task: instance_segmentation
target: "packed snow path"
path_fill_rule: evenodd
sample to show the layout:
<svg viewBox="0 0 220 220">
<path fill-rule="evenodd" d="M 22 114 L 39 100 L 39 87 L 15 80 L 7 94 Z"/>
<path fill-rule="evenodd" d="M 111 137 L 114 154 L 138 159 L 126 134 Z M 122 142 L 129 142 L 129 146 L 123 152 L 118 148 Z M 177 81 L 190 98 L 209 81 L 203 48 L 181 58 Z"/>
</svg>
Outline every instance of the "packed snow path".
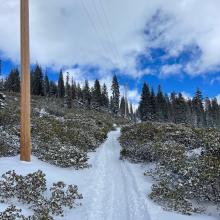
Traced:
<svg viewBox="0 0 220 220">
<path fill-rule="evenodd" d="M 87 219 L 90 220 L 137 220 L 135 219 L 144 220 L 150 220 L 145 203 L 146 194 L 142 194 L 139 190 L 136 177 L 133 173 L 128 164 L 120 160 L 119 161 L 120 149 L 120 145 L 118 141 L 120 134 L 120 130 L 118 129 L 115 131 L 110 132 L 106 141 L 98 150 L 93 161 L 93 173 L 92 177 L 89 182 L 88 192 L 84 193 L 86 195 L 92 192 L 93 197 L 88 198 Z"/>
<path fill-rule="evenodd" d="M 66 209 L 64 213 L 64 218 L 60 217 L 54 217 L 55 220 L 178 220 L 217 220 L 218 218 L 202 215 L 187 216 L 171 212 L 167 212 L 148 199 L 147 195 L 151 190 L 152 183 L 151 178 L 143 176 L 143 172 L 149 168 L 149 165 L 142 166 L 137 164 L 132 164 L 127 161 L 123 161 L 119 160 L 120 152 L 120 145 L 118 141 L 120 134 L 120 128 L 115 131 L 111 131 L 108 135 L 107 140 L 96 150 L 98 151 L 89 154 L 90 159 L 89 163 L 93 166 L 89 169 L 77 170 L 70 168 L 60 168 L 41 161 L 33 156 L 31 164 L 19 161 L 19 156 L 7 158 L 0 158 L 0 176 L 9 170 L 15 170 L 17 174 L 25 175 L 29 173 L 34 172 L 40 169 L 46 174 L 47 180 L 47 187 L 50 188 L 54 182 L 61 181 L 65 182 L 67 184 L 76 184 L 79 188 L 79 192 L 83 194 L 82 206 L 78 206 L 73 210 Z M 23 210 L 23 215 L 29 215 L 33 214 L 26 206 L 19 203 L 14 205 Z M 0 211 L 5 210 L 10 204 L 4 204 L 0 203 Z"/>
</svg>

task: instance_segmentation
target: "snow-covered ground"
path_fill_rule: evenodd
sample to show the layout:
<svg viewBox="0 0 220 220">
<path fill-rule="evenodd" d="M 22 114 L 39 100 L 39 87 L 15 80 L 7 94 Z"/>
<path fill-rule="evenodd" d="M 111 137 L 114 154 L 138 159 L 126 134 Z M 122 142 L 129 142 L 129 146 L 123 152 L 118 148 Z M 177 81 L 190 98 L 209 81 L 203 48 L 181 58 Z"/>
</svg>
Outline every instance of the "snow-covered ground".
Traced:
<svg viewBox="0 0 220 220">
<path fill-rule="evenodd" d="M 62 180 L 67 184 L 76 184 L 79 188 L 79 192 L 83 194 L 82 206 L 72 210 L 65 210 L 64 218 L 57 217 L 54 219 L 77 220 L 217 220 L 217 218 L 208 216 L 201 215 L 185 216 L 171 212 L 167 212 L 147 198 L 147 194 L 150 192 L 152 183 L 150 178 L 143 175 L 143 172 L 147 170 L 147 166 L 142 166 L 119 160 L 120 150 L 120 145 L 117 139 L 120 135 L 120 128 L 115 131 L 111 131 L 105 143 L 100 146 L 95 153 L 90 153 L 90 164 L 92 164 L 92 168 L 81 170 L 76 170 L 69 168 L 59 168 L 44 162 L 39 161 L 36 157 L 32 157 L 32 163 L 19 162 L 19 157 L 3 158 L 0 159 L 0 175 L 9 170 L 14 170 L 19 174 L 25 174 L 36 171 L 39 169 L 46 173 L 48 188 L 55 182 Z M 0 204 L 0 212 L 6 208 L 5 204 Z M 24 209 L 24 205 L 17 206 Z M 24 213 L 29 213 L 27 209 Z"/>
</svg>

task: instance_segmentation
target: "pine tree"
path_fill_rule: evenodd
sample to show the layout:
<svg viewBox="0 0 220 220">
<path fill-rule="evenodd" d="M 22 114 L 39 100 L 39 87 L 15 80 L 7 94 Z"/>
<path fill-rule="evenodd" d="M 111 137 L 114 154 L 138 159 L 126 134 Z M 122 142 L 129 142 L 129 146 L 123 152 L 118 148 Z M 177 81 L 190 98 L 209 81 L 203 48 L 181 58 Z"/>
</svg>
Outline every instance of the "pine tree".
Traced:
<svg viewBox="0 0 220 220">
<path fill-rule="evenodd" d="M 102 87 L 101 96 L 102 94 L 102 105 L 104 108 L 108 108 L 109 104 L 109 100 L 107 88 L 106 84 L 104 83 Z"/>
<path fill-rule="evenodd" d="M 204 122 L 204 117 L 205 119 L 204 115 L 203 100 L 202 93 L 198 88 L 197 90 L 194 97 L 192 102 L 193 106 L 194 121 L 194 125 L 199 127 L 203 127 L 205 123 Z"/>
<path fill-rule="evenodd" d="M 134 120 L 134 115 L 132 103 L 130 103 L 130 116 L 131 120 Z"/>
<path fill-rule="evenodd" d="M 118 80 L 116 75 L 114 75 L 113 78 L 112 85 L 111 90 L 112 88 L 112 105 L 113 103 L 112 110 L 113 114 L 117 115 L 119 111 L 119 102 L 120 96 L 119 85 Z"/>
<path fill-rule="evenodd" d="M 177 123 L 186 123 L 187 121 L 187 104 L 181 93 L 179 93 L 177 98 L 176 96 L 173 102 L 174 116 L 174 122 Z"/>
<path fill-rule="evenodd" d="M 109 108 L 111 113 L 113 113 L 114 107 L 113 99 L 111 95 L 110 97 L 110 99 Z"/>
<path fill-rule="evenodd" d="M 156 98 L 156 109 L 157 119 L 160 121 L 164 121 L 166 116 L 165 113 L 165 101 L 161 88 L 160 84 L 158 87 L 158 90 Z"/>
<path fill-rule="evenodd" d="M 34 70 L 33 71 L 32 86 L 32 93 L 33 95 L 42 96 L 44 95 L 43 78 L 42 68 L 37 64 Z"/>
<path fill-rule="evenodd" d="M 20 92 L 20 78 L 18 69 L 16 68 L 17 69 L 12 69 L 7 79 L 6 78 L 5 86 L 4 86 L 6 90 L 6 91 L 13 92 Z"/>
<path fill-rule="evenodd" d="M 120 115 L 124 117 L 125 115 L 125 100 L 124 95 L 121 99 L 120 104 Z"/>
<path fill-rule="evenodd" d="M 101 108 L 102 102 L 101 87 L 99 82 L 100 81 L 96 79 L 94 85 L 92 96 L 92 101 L 94 106 L 99 108 L 100 106 Z"/>
<path fill-rule="evenodd" d="M 156 98 L 153 87 L 151 90 L 150 98 L 151 112 L 151 116 L 152 120 L 155 120 L 157 118 L 156 113 Z"/>
<path fill-rule="evenodd" d="M 152 119 L 151 112 L 152 112 L 151 109 L 152 109 L 151 106 L 151 97 L 148 85 L 145 82 L 144 84 L 142 90 L 141 98 L 139 106 L 140 119 L 143 121 L 150 120 Z"/>
<path fill-rule="evenodd" d="M 77 98 L 77 88 L 76 84 L 73 79 L 72 77 L 71 86 L 71 96 L 73 100 Z"/>
<path fill-rule="evenodd" d="M 214 127 L 219 128 L 220 128 L 220 106 L 219 106 L 216 98 L 214 98 L 213 100 L 212 98 L 211 105 L 211 110 L 212 116 Z"/>
<path fill-rule="evenodd" d="M 55 85 L 54 81 L 50 81 L 50 91 L 49 95 L 52 97 L 58 97 L 58 88 L 56 84 Z"/>
<path fill-rule="evenodd" d="M 44 81 L 44 94 L 45 96 L 49 96 L 50 94 L 50 86 L 49 79 L 47 74 L 45 74 Z"/>
<path fill-rule="evenodd" d="M 213 117 L 212 112 L 212 107 L 210 99 L 207 97 L 205 99 L 205 123 L 207 127 L 213 127 L 214 125 L 212 115 Z"/>
<path fill-rule="evenodd" d="M 58 84 L 58 97 L 60 98 L 64 98 L 65 94 L 65 91 L 64 82 L 62 70 L 61 70 L 59 75 Z"/>
<path fill-rule="evenodd" d="M 88 80 L 85 80 L 85 84 L 83 90 L 83 100 L 87 107 L 88 106 L 91 104 L 91 95 L 89 85 Z"/>
<path fill-rule="evenodd" d="M 69 73 L 67 73 L 66 79 L 65 94 L 65 100 L 67 108 L 71 108 L 72 106 L 72 101 L 71 92 L 71 88 L 69 82 Z"/>
<path fill-rule="evenodd" d="M 127 98 L 125 98 L 125 109 L 126 115 L 124 116 L 128 117 L 129 115 L 129 107 Z"/>
<path fill-rule="evenodd" d="M 76 92 L 78 101 L 81 101 L 79 102 L 83 101 L 83 92 L 79 83 L 78 83 L 76 88 Z"/>
</svg>

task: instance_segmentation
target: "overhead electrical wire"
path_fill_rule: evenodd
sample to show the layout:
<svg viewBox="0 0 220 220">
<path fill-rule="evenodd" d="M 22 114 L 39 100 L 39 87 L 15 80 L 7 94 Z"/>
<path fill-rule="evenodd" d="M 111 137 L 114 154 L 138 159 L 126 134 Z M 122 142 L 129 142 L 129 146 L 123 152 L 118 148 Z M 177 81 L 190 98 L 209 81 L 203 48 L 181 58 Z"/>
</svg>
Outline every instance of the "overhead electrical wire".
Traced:
<svg viewBox="0 0 220 220">
<path fill-rule="evenodd" d="M 116 43 L 114 36 L 112 32 L 112 25 L 109 18 L 108 19 L 107 13 L 104 6 L 103 7 L 102 0 L 98 0 L 99 2 L 100 7 L 103 13 L 104 17 L 106 21 L 107 26 L 109 27 L 109 31 L 110 37 L 112 41 L 113 45 L 115 48 L 116 53 L 119 60 L 120 60 L 120 55 L 117 44 Z"/>
<path fill-rule="evenodd" d="M 109 54 L 112 58 L 109 59 L 112 64 L 119 67 L 120 56 L 118 48 L 112 33 L 111 30 L 111 25 L 110 20 L 109 20 L 105 9 L 101 1 L 101 0 L 98 1 L 100 2 L 96 2 L 96 0 L 80 0 L 80 1 L 85 12 L 88 18 L 91 23 L 94 30 L 100 42 L 100 44 L 103 48 L 105 52 L 105 53 Z M 103 35 L 109 42 L 106 46 L 106 42 L 102 39 Z M 90 5 L 90 9 L 92 5 L 93 9 L 94 10 L 88 10 Z M 96 20 L 94 16 L 94 14 L 96 16 Z"/>
<path fill-rule="evenodd" d="M 92 4 L 93 6 L 98 20 L 103 33 L 105 36 L 105 37 L 109 42 L 109 44 L 108 45 L 110 50 L 111 50 L 116 62 L 118 62 L 117 59 L 117 53 L 114 47 L 113 42 L 110 35 L 109 34 L 107 27 L 107 25 L 105 25 L 104 19 L 103 19 L 101 14 L 96 3 L 97 3 L 96 0 L 93 0 L 93 4 Z"/>
<path fill-rule="evenodd" d="M 93 29 L 97 36 L 97 39 L 101 42 L 99 42 L 101 46 L 106 54 L 109 54 L 110 50 L 109 52 L 108 46 L 107 48 L 100 34 L 98 26 L 97 26 L 95 21 L 90 13 L 89 8 L 88 10 L 87 5 L 84 0 L 80 0 L 82 7 L 85 12 L 86 16 L 87 16 L 89 21 L 91 22 Z M 109 61 L 114 65 L 114 62 L 113 64 L 112 60 Z"/>
</svg>

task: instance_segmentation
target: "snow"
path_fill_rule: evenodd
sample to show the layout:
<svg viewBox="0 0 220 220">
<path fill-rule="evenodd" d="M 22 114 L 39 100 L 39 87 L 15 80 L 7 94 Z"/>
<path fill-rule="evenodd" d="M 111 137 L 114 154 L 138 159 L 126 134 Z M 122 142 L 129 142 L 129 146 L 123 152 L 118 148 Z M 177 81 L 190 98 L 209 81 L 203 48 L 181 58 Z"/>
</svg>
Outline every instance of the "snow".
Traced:
<svg viewBox="0 0 220 220">
<path fill-rule="evenodd" d="M 202 151 L 203 150 L 201 146 L 200 148 L 198 148 L 188 151 L 186 154 L 187 157 L 200 156 L 202 152 Z"/>
<path fill-rule="evenodd" d="M 71 168 L 60 168 L 41 161 L 33 156 L 31 163 L 20 162 L 19 157 L 1 158 L 0 161 L 0 175 L 9 170 L 14 170 L 19 174 L 24 175 L 41 169 L 46 175 L 48 188 L 52 185 L 52 183 L 61 180 L 68 184 L 76 184 L 79 188 L 79 193 L 83 194 L 82 206 L 77 207 L 72 210 L 65 210 L 64 218 L 59 217 L 55 217 L 55 219 L 74 220 L 217 220 L 217 218 L 209 216 L 201 215 L 186 216 L 179 214 L 165 211 L 160 207 L 151 201 L 147 196 L 151 189 L 152 182 L 151 178 L 143 175 L 143 172 L 150 168 L 150 165 L 142 165 L 132 164 L 126 161 L 119 160 L 120 149 L 120 145 L 117 139 L 120 135 L 120 128 L 115 131 L 111 131 L 108 135 L 107 140 L 96 150 L 98 151 L 89 154 L 90 158 L 90 164 L 92 164 L 92 168 L 81 170 L 75 170 Z M 0 211 L 6 208 L 5 204 L 0 204 Z M 18 204 L 18 208 L 25 208 L 23 204 Z M 24 213 L 28 213 L 29 210 L 24 210 Z"/>
</svg>

